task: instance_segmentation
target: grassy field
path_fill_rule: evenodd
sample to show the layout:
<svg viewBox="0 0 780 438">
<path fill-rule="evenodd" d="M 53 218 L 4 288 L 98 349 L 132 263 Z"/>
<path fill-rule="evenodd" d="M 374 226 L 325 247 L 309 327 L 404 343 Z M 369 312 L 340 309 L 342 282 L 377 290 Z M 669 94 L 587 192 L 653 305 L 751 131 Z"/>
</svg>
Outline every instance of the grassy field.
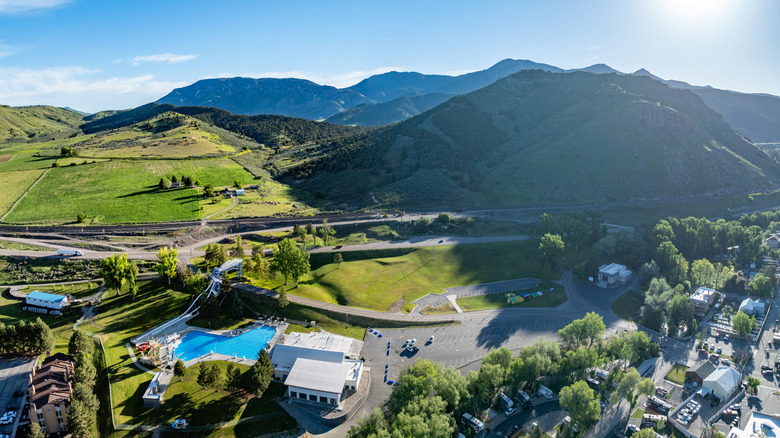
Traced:
<svg viewBox="0 0 780 438">
<path fill-rule="evenodd" d="M 23 171 L 0 172 L 0 187 L 4 188 L 0 193 L 0 217 L 6 214 L 13 205 L 29 188 L 43 172 L 43 170 L 21 170 Z"/>
<path fill-rule="evenodd" d="M 255 178 L 230 159 L 198 160 L 113 161 L 84 165 L 54 168 L 35 186 L 5 220 L 12 223 L 62 223 L 73 222 L 77 214 L 83 212 L 92 220 L 99 223 L 117 223 L 150 222 L 172 220 L 192 220 L 200 217 L 199 198 L 195 189 L 177 189 L 158 191 L 157 184 L 162 177 L 189 175 L 205 184 L 210 183 L 216 186 L 232 185 L 235 179 L 248 183 Z"/>
<path fill-rule="evenodd" d="M 557 307 L 568 300 L 562 285 L 554 284 L 547 282 L 543 282 L 538 287 L 516 292 L 530 292 L 543 291 L 543 297 L 534 297 L 517 304 L 508 304 L 503 293 L 499 293 L 466 297 L 457 299 L 458 304 L 464 312 L 500 308 L 529 307 Z M 554 287 L 554 293 L 549 293 L 550 287 Z"/>
<path fill-rule="evenodd" d="M 630 321 L 637 322 L 637 313 L 643 304 L 644 300 L 642 294 L 634 290 L 629 290 L 615 300 L 611 306 L 614 313 L 619 317 L 625 320 Z"/>
<path fill-rule="evenodd" d="M 214 217 L 214 219 L 227 219 L 247 217 L 270 216 L 293 213 L 297 215 L 312 215 L 317 214 L 318 210 L 310 206 L 315 202 L 314 198 L 299 190 L 293 189 L 268 178 L 264 178 L 260 181 L 253 181 L 252 184 L 257 184 L 259 189 L 245 189 L 245 195 L 238 197 L 239 203 L 232 209 Z M 227 198 L 223 208 L 229 206 L 233 201 Z"/>
<path fill-rule="evenodd" d="M 49 251 L 53 252 L 56 251 L 50 248 L 36 245 L 32 245 L 24 243 L 14 242 L 0 239 L 0 249 L 10 250 L 39 251 Z"/>
<path fill-rule="evenodd" d="M 644 414 L 644 410 L 640 408 L 638 408 L 631 414 L 630 418 L 640 419 L 642 418 Z"/>
<path fill-rule="evenodd" d="M 524 241 L 380 251 L 352 251 L 343 253 L 344 261 L 339 268 L 331 262 L 333 254 L 315 254 L 311 259 L 313 271 L 302 279 L 298 287 L 289 289 L 288 293 L 321 301 L 381 311 L 399 310 L 410 311 L 414 306 L 411 302 L 429 293 L 442 293 L 445 288 L 527 277 L 542 277 L 553 280 L 555 274 L 545 272 L 537 255 L 538 241 Z M 284 281 L 283 277 L 273 281 L 258 281 L 260 286 L 277 289 Z"/>
<path fill-rule="evenodd" d="M 454 306 L 449 302 L 447 302 L 442 305 L 438 307 L 427 306 L 419 311 L 423 314 L 426 315 L 445 314 L 449 314 L 456 313 Z"/>
<path fill-rule="evenodd" d="M 669 372 L 664 378 L 664 379 L 676 384 L 683 385 L 685 381 L 685 374 L 688 368 L 689 367 L 679 364 L 675 364 Z"/>
</svg>

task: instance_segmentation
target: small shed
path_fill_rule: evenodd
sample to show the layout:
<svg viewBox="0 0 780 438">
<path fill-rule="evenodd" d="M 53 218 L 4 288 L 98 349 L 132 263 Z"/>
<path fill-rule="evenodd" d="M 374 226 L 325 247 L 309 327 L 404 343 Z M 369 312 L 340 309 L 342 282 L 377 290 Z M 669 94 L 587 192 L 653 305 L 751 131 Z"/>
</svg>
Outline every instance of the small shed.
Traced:
<svg viewBox="0 0 780 438">
<path fill-rule="evenodd" d="M 245 195 L 245 190 L 242 188 L 235 190 L 236 195 Z"/>
</svg>

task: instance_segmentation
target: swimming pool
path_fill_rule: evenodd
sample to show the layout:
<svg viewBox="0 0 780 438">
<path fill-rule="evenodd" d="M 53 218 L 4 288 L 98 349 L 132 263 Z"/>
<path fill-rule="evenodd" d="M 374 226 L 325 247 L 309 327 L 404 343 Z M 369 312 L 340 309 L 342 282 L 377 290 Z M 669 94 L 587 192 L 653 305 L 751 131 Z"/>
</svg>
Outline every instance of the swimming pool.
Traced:
<svg viewBox="0 0 780 438">
<path fill-rule="evenodd" d="M 241 358 L 256 359 L 261 349 L 265 348 L 269 341 L 274 337 L 276 330 L 272 327 L 262 326 L 233 337 L 228 337 L 195 331 L 189 332 L 182 340 L 180 344 L 175 350 L 174 354 L 184 361 L 188 361 L 212 352 Z"/>
</svg>

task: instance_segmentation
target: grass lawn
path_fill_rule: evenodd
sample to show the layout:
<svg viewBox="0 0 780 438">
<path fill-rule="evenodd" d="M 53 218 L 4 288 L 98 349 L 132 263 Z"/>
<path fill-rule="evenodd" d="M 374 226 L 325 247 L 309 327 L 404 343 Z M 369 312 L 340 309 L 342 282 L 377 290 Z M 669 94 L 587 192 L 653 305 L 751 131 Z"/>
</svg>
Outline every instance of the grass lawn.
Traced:
<svg viewBox="0 0 780 438">
<path fill-rule="evenodd" d="M 634 290 L 628 290 L 614 301 L 611 307 L 613 312 L 619 317 L 625 320 L 637 322 L 636 314 L 643 304 L 644 300 L 642 294 Z"/>
<path fill-rule="evenodd" d="M 675 364 L 669 372 L 664 378 L 669 381 L 676 384 L 683 385 L 685 380 L 685 374 L 688 368 L 689 367 L 679 364 Z"/>
<path fill-rule="evenodd" d="M 11 250 L 20 250 L 43 251 L 50 251 L 54 252 L 55 250 L 43 246 L 24 244 L 26 243 L 13 242 L 0 239 L 0 249 Z"/>
<path fill-rule="evenodd" d="M 33 169 L 35 170 L 27 170 L 8 172 L 0 172 L 0 186 L 4 188 L 0 193 L 0 217 L 6 214 L 13 205 L 45 170 Z"/>
<path fill-rule="evenodd" d="M 639 419 L 643 418 L 644 412 L 644 410 L 640 408 L 638 408 L 631 414 L 630 418 Z"/>
<path fill-rule="evenodd" d="M 429 293 L 442 293 L 445 288 L 527 277 L 539 277 L 553 279 L 557 274 L 548 272 L 543 268 L 538 255 L 538 240 L 523 241 L 376 251 L 355 251 L 343 252 L 344 262 L 338 267 L 332 263 L 332 253 L 312 254 L 311 261 L 313 271 L 302 278 L 298 287 L 289 289 L 287 293 L 321 301 L 381 311 L 399 310 L 410 311 L 413 306 L 411 302 Z M 254 281 L 257 285 L 272 289 L 278 288 L 285 280 L 281 277 L 275 280 Z"/>
<path fill-rule="evenodd" d="M 498 293 L 474 296 L 457 299 L 457 303 L 464 312 L 500 308 L 525 307 L 556 307 L 567 301 L 567 297 L 564 291 L 564 286 L 547 282 L 542 282 L 538 287 L 517 292 L 530 292 L 543 291 L 543 297 L 534 297 L 517 304 L 508 304 L 503 293 Z M 549 290 L 553 286 L 554 292 L 550 294 Z"/>
<path fill-rule="evenodd" d="M 128 161 L 120 160 L 84 165 L 54 168 L 35 186 L 6 219 L 10 223 L 72 223 L 78 213 L 85 213 L 93 223 L 123 223 L 197 219 L 201 214 L 199 205 L 200 197 L 195 189 L 177 189 L 158 191 L 157 184 L 162 176 L 189 175 L 205 184 L 210 183 L 216 186 L 232 185 L 235 179 L 249 183 L 255 178 L 233 161 L 226 159 L 206 160 L 178 160 Z"/>
</svg>

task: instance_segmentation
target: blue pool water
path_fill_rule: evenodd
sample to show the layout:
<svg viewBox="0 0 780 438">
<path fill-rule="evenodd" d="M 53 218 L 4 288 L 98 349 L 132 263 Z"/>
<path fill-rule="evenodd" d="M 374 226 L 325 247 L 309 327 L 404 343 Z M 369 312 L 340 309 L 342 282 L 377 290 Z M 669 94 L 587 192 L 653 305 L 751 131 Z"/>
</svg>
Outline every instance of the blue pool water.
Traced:
<svg viewBox="0 0 780 438">
<path fill-rule="evenodd" d="M 273 327 L 259 327 L 233 337 L 228 337 L 195 331 L 188 333 L 182 340 L 180 344 L 175 350 L 175 355 L 181 359 L 187 361 L 212 352 L 241 358 L 256 359 L 261 349 L 265 348 L 276 332 Z"/>
</svg>

